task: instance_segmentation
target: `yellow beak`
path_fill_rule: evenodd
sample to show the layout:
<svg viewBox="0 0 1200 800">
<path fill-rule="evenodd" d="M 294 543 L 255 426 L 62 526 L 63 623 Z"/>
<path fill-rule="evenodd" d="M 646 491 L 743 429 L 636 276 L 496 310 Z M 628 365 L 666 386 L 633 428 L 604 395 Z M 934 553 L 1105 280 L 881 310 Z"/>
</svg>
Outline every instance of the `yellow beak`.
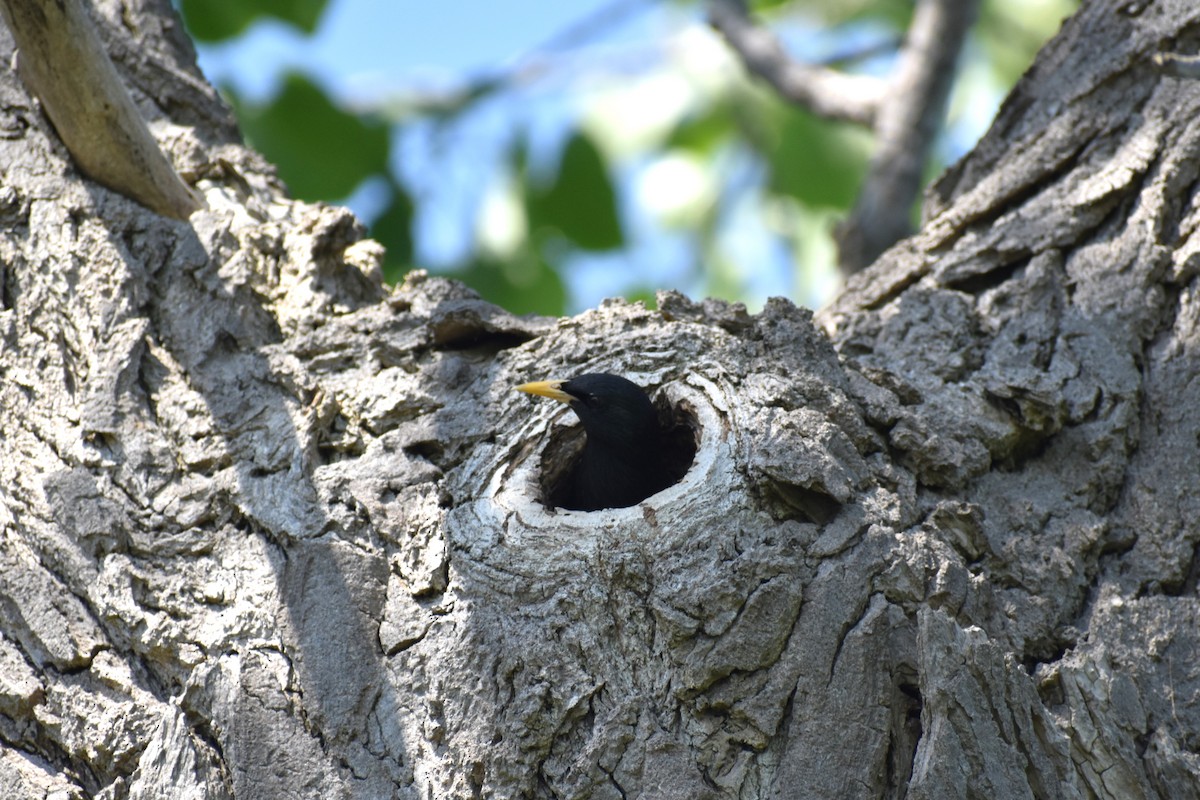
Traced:
<svg viewBox="0 0 1200 800">
<path fill-rule="evenodd" d="M 549 380 L 543 381 L 526 383 L 515 387 L 519 391 L 540 396 L 546 397 L 566 403 L 572 402 L 575 398 L 558 388 L 567 380 Z"/>
</svg>

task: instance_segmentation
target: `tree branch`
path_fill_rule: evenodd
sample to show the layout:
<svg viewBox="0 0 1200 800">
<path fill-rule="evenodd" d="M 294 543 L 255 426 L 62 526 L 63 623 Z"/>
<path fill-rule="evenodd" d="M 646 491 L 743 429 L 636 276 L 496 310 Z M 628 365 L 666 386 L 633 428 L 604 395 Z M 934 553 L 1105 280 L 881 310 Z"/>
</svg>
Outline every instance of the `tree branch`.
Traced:
<svg viewBox="0 0 1200 800">
<path fill-rule="evenodd" d="M 883 97 L 884 85 L 880 80 L 872 77 L 847 75 L 831 69 L 798 63 L 789 57 L 776 37 L 767 29 L 757 25 L 752 21 L 742 0 L 713 0 L 709 10 L 710 24 L 723 35 L 730 46 L 737 52 L 748 70 L 765 80 L 787 100 L 807 108 L 822 117 L 872 125 Z"/>
<path fill-rule="evenodd" d="M 39 101 L 79 168 L 91 178 L 165 216 L 185 219 L 202 204 L 175 171 L 146 126 L 94 30 L 92 20 L 78 0 L 4 0 L 0 8 L 19 49 L 19 72 L 28 89 Z"/>
<path fill-rule="evenodd" d="M 944 115 L 946 102 L 957 72 L 954 68 L 967 33 L 977 16 L 978 0 L 920 0 L 900 60 L 876 119 L 877 148 L 854 209 L 837 231 L 840 267 L 847 275 L 868 267 L 883 251 L 911 232 L 911 207 L 920 190 L 924 165 Z"/>
</svg>

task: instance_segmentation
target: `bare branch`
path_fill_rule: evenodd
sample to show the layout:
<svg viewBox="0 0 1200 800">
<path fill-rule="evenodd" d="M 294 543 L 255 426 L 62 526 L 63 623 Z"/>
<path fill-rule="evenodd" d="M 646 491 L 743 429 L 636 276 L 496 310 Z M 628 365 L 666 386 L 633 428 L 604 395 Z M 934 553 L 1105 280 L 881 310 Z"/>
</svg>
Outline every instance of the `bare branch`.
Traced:
<svg viewBox="0 0 1200 800">
<path fill-rule="evenodd" d="M 767 29 L 757 25 L 750 19 L 744 3 L 739 0 L 713 0 L 709 10 L 709 20 L 741 58 L 746 68 L 766 81 L 789 101 L 807 108 L 822 117 L 872 125 L 883 97 L 884 86 L 882 81 L 872 77 L 848 75 L 831 69 L 798 63 L 788 56 L 778 39 Z"/>
<path fill-rule="evenodd" d="M 36 96 L 79 168 L 93 179 L 163 215 L 185 220 L 201 203 L 181 179 L 148 130 L 92 26 L 92 20 L 78 0 L 4 0 L 0 8 L 17 44 L 20 75 L 32 94 Z"/>
<path fill-rule="evenodd" d="M 848 274 L 863 269 L 892 244 L 910 232 L 910 209 L 920 190 L 924 165 L 944 115 L 945 105 L 956 74 L 955 65 L 966 35 L 977 15 L 979 0 L 920 0 L 894 75 L 885 83 L 875 78 L 846 75 L 826 68 L 797 63 L 788 56 L 775 35 L 751 21 L 743 0 L 712 0 L 709 15 L 711 24 L 720 31 L 750 71 L 769 82 L 784 98 L 826 118 L 856 122 L 874 127 L 878 146 L 854 209 L 837 231 L 841 269 Z"/>
<path fill-rule="evenodd" d="M 956 74 L 955 65 L 967 33 L 977 15 L 979 0 L 922 0 L 918 4 L 901 57 L 875 121 L 876 151 L 854 209 L 837 232 L 840 266 L 847 275 L 868 267 L 883 251 L 911 232 L 911 208 L 920 190 L 924 165 L 944 115 L 946 102 Z"/>
</svg>

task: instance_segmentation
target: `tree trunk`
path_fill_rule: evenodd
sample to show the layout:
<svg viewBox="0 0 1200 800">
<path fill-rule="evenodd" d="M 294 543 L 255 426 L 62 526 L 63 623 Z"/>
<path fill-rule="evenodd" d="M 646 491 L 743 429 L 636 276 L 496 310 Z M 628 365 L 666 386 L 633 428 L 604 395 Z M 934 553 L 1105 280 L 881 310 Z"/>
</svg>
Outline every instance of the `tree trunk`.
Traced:
<svg viewBox="0 0 1200 800">
<path fill-rule="evenodd" d="M 186 222 L 165 219 L 81 177 L 12 70 L 0 74 L 0 527 L 0 795 L 25 798 L 810 797 L 1200 797 L 1199 459 L 1200 83 L 1158 73 L 1150 62 L 1161 47 L 1195 45 L 1200 6 L 1188 1 L 1087 3 L 1040 56 L 978 148 L 933 187 L 921 233 L 891 250 L 818 319 L 782 300 L 751 317 L 737 307 L 662 294 L 658 311 L 618 301 L 568 320 L 514 318 L 452 282 L 415 274 L 390 294 L 380 282 L 380 252 L 346 211 L 288 201 L 266 164 L 232 140 L 232 122 L 201 79 L 166 1 L 101 4 L 102 37 L 176 165 L 209 205 Z M 542 506 L 546 472 L 569 458 L 570 414 L 512 391 L 519 382 L 591 371 L 619 372 L 648 387 L 696 431 L 696 459 L 683 481 L 631 509 L 571 513 Z"/>
</svg>

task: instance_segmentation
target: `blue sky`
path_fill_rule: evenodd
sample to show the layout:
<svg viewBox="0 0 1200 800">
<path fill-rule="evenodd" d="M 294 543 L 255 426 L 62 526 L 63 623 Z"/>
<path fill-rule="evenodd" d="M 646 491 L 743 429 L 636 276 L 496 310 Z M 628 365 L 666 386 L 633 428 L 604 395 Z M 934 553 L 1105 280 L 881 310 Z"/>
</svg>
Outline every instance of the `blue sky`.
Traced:
<svg viewBox="0 0 1200 800">
<path fill-rule="evenodd" d="M 666 36 L 696 23 L 697 8 L 652 0 L 607 0 L 564 2 L 537 0 L 463 0 L 457 3 L 375 2 L 368 0 L 330 0 L 316 32 L 311 37 L 279 22 L 260 23 L 234 42 L 198 47 L 201 67 L 214 83 L 232 85 L 246 100 L 266 99 L 285 70 L 298 70 L 313 78 L 344 105 L 372 108 L 402 99 L 406 93 L 437 94 L 465 86 L 475 79 L 514 67 L 523 57 L 569 38 L 553 70 L 564 79 L 472 111 L 457 134 L 463 148 L 447 155 L 444 141 L 432 141 L 414 124 L 393 145 L 395 168 L 421 200 L 416 227 L 417 263 L 437 268 L 454 264 L 468 253 L 479 208 L 480 183 L 492 179 L 513 128 L 532 130 L 551 146 L 569 130 L 579 109 L 580 84 L 571 84 L 570 52 L 585 44 L 593 61 L 598 57 L 615 64 L 656 57 Z M 627 226 L 642 228 L 625 252 L 577 257 L 565 274 L 572 297 L 571 311 L 586 307 L 636 284 L 679 288 L 695 297 L 704 287 L 677 283 L 695 275 L 695 252 L 677 236 L 645 230 L 645 222 L 625 213 Z M 739 233 L 729 254 L 735 264 L 756 266 L 740 277 L 743 295 L 754 308 L 771 294 L 784 294 L 806 305 L 819 305 L 834 288 L 826 276 L 808 285 L 797 274 L 794 258 L 830 261 L 828 247 L 796 255 L 785 250 L 767 231 L 752 232 L 763 223 L 755 209 L 747 207 L 736 226 Z M 985 128 L 1000 98 L 996 93 L 972 104 L 967 125 L 948 140 L 956 158 Z M 809 54 L 847 47 L 846 31 L 833 38 L 802 24 L 789 29 Z M 344 201 L 369 222 L 374 210 L 370 185 Z M 627 196 L 636 195 L 636 173 L 617 174 L 618 185 Z M 610 23 L 594 15 L 603 8 L 610 12 Z M 869 29 L 852 34 L 874 36 Z M 813 237 L 828 239 L 814 228 Z"/>
<path fill-rule="evenodd" d="M 294 67 L 316 77 L 335 95 L 347 98 L 374 98 L 403 86 L 426 85 L 436 89 L 503 66 L 548 41 L 598 9 L 612 6 L 613 2 L 546 2 L 542 0 L 465 0 L 453 3 L 379 2 L 372 0 L 330 0 L 315 34 L 311 38 L 282 23 L 261 23 L 235 42 L 200 47 L 200 64 L 212 81 L 232 83 L 254 98 L 268 94 L 281 67 Z M 656 27 L 655 1 L 638 0 L 620 4 L 632 11 L 625 16 L 627 23 L 605 30 L 605 40 L 650 41 Z"/>
<path fill-rule="evenodd" d="M 372 2 L 368 0 L 331 0 L 312 37 L 279 22 L 259 23 L 234 42 L 198 46 L 201 67 L 212 82 L 232 86 L 249 101 L 269 98 L 283 72 L 294 68 L 312 77 L 344 105 L 373 107 L 408 93 L 442 93 L 459 88 L 478 78 L 512 68 L 533 52 L 554 54 L 560 44 L 568 51 L 581 43 L 623 55 L 654 53 L 660 48 L 664 30 L 678 30 L 696 12 L 650 0 L 551 3 L 543 0 L 508 0 L 502 3 L 467 0 L 458 3 Z M 493 168 L 505 146 L 504 133 L 519 124 L 552 145 L 572 128 L 575 112 L 570 94 L 550 88 L 522 95 L 519 103 L 493 104 L 472 112 L 464 131 L 465 149 L 447 157 L 418 124 L 393 146 L 397 170 L 424 200 L 417 221 L 417 263 L 438 268 L 465 257 L 470 244 L 463 234 L 470 232 L 477 209 L 479 175 Z M 648 236 L 621 254 L 580 257 L 566 275 L 576 311 L 628 287 L 630 274 L 655 285 L 670 286 L 687 268 L 688 251 L 668 236 Z M 364 218 L 372 217 L 374 194 L 370 185 L 344 201 Z M 786 281 L 767 281 L 760 294 L 787 292 Z"/>
</svg>

